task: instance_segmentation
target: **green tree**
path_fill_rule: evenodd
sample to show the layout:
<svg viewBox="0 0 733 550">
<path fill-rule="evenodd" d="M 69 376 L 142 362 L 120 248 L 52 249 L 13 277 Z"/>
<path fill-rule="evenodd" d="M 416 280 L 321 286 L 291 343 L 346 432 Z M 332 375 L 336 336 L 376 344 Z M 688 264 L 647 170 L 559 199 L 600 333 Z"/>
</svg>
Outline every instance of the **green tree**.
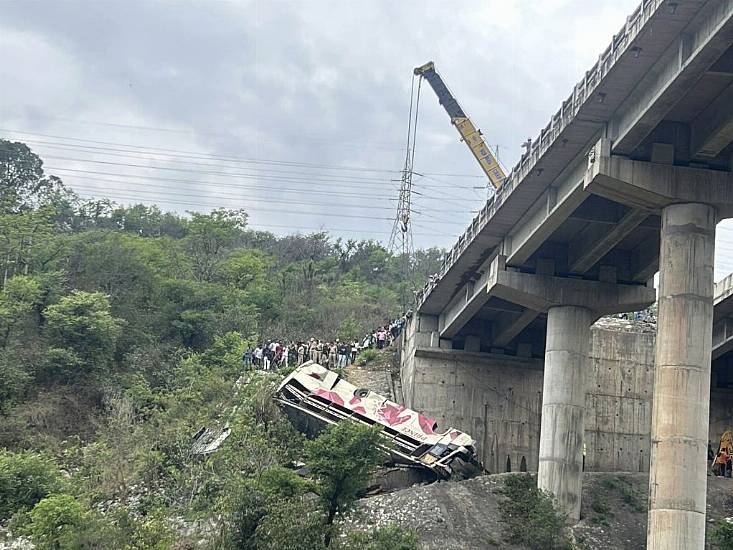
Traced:
<svg viewBox="0 0 733 550">
<path fill-rule="evenodd" d="M 30 524 L 28 528 L 34 543 L 39 550 L 59 550 L 79 547 L 74 543 L 77 533 L 83 530 L 90 517 L 90 511 L 72 496 L 68 494 L 57 494 L 48 496 L 39 502 L 30 513 Z"/>
<path fill-rule="evenodd" d="M 193 275 L 197 281 L 212 281 L 220 263 L 229 249 L 237 242 L 246 226 L 247 214 L 240 210 L 234 210 L 218 209 L 209 214 L 190 213 L 191 219 L 188 225 L 188 234 L 185 241 L 193 264 Z"/>
<path fill-rule="evenodd" d="M 223 508 L 229 520 L 225 544 L 232 548 L 283 548 L 288 546 L 288 542 L 313 536 L 302 532 L 303 524 L 303 515 L 313 511 L 313 506 L 306 507 L 302 505 L 302 497 L 310 487 L 310 483 L 297 475 L 292 471 L 279 466 L 273 466 L 264 470 L 258 475 L 234 481 L 223 501 Z M 323 544 L 323 528 L 322 515 L 317 509 L 315 515 L 320 517 L 316 538 Z M 283 517 L 283 510 L 290 510 Z M 311 548 L 311 546 L 300 546 L 300 548 Z M 293 517 L 298 513 L 302 517 Z M 289 546 L 294 549 L 298 546 Z"/>
<path fill-rule="evenodd" d="M 326 547 L 331 543 L 334 520 L 337 514 L 343 514 L 365 490 L 371 475 L 384 458 L 384 453 L 378 446 L 382 441 L 379 426 L 366 426 L 353 422 L 345 421 L 327 428 L 317 439 L 308 442 L 306 447 L 307 465 L 319 481 L 319 493 L 326 509 Z"/>
<path fill-rule="evenodd" d="M 14 513 L 31 508 L 50 493 L 59 490 L 62 486 L 62 479 L 59 469 L 50 457 L 45 454 L 28 451 L 16 453 L 0 450 L 0 520 L 9 519 Z"/>
<path fill-rule="evenodd" d="M 256 308 L 246 292 L 233 288 L 217 284 L 188 280 L 168 279 L 161 284 L 164 304 L 162 308 L 160 324 L 166 331 L 165 336 L 187 347 L 197 350 L 203 350 L 210 346 L 216 336 L 230 332 L 237 332 L 250 335 L 256 332 Z"/>
<path fill-rule="evenodd" d="M 40 196 L 55 183 L 44 177 L 43 162 L 27 145 L 19 142 L 11 142 L 0 138 L 0 212 L 9 213 L 16 213 L 33 208 Z"/>
<path fill-rule="evenodd" d="M 65 296 L 56 304 L 50 306 L 45 310 L 46 326 L 50 347 L 49 353 L 56 365 L 70 374 L 78 367 L 86 372 L 105 371 L 111 364 L 117 340 L 122 330 L 122 322 L 111 315 L 109 300 L 104 294 L 75 291 Z"/>
<path fill-rule="evenodd" d="M 13 328 L 29 316 L 40 299 L 42 294 L 42 290 L 39 281 L 32 277 L 22 276 L 17 276 L 10 279 L 0 293 L 0 347 L 6 348 Z"/>
<path fill-rule="evenodd" d="M 55 231 L 56 223 L 55 219 L 56 211 L 55 206 L 45 205 L 33 210 L 26 210 L 16 213 L 0 213 L 0 269 L 2 269 L 2 285 L 6 284 L 7 280 L 15 275 L 30 273 L 32 264 L 41 258 L 36 257 L 39 250 L 45 247 Z"/>
<path fill-rule="evenodd" d="M 222 263 L 220 267 L 220 272 L 221 276 L 226 283 L 242 290 L 248 290 L 254 286 L 258 286 L 263 284 L 272 265 L 272 259 L 261 251 L 255 250 L 238 250 L 231 253 Z"/>
</svg>

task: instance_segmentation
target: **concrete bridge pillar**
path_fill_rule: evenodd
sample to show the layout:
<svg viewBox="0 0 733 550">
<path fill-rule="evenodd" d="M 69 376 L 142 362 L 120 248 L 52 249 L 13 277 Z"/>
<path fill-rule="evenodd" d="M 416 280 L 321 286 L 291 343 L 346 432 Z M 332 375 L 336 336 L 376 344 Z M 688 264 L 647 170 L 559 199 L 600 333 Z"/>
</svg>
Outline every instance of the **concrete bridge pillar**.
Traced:
<svg viewBox="0 0 733 550">
<path fill-rule="evenodd" d="M 706 480 L 714 284 L 713 271 L 715 227 L 718 220 L 733 217 L 733 174 L 725 171 L 633 160 L 610 154 L 610 147 L 602 140 L 595 145 L 595 157 L 589 161 L 585 188 L 594 193 L 626 204 L 631 207 L 661 212 L 659 301 L 651 436 L 649 512 L 647 546 L 650 550 L 703 549 L 705 541 Z"/>
<path fill-rule="evenodd" d="M 650 491 L 647 547 L 652 550 L 704 548 L 707 475 L 707 454 L 714 285 L 713 272 L 716 213 L 714 208 L 706 204 L 672 204 L 663 208 L 660 253 L 659 305 L 651 441 Z"/>
<path fill-rule="evenodd" d="M 539 453 L 538 486 L 551 492 L 571 520 L 578 520 L 580 516 L 586 380 L 591 324 L 601 315 L 625 311 L 637 311 L 653 304 L 655 297 L 654 289 L 646 286 L 566 278 L 549 275 L 523 273 L 496 266 L 488 283 L 488 292 L 492 295 L 536 312 L 548 312 Z"/>
<path fill-rule="evenodd" d="M 556 306 L 549 309 L 548 313 L 539 456 L 538 487 L 549 491 L 555 495 L 559 504 L 573 520 L 579 520 L 580 514 L 582 479 L 582 459 L 586 386 L 586 372 L 588 368 L 588 350 L 590 338 L 590 326 L 596 317 L 589 308 L 574 306 Z"/>
</svg>

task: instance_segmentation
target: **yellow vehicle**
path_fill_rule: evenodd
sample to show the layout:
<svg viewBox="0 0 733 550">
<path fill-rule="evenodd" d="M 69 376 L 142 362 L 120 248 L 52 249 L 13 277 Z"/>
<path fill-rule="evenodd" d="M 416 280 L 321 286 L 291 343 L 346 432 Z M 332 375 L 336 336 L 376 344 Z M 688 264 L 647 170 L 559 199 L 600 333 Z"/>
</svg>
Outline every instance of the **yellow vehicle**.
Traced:
<svg viewBox="0 0 733 550">
<path fill-rule="evenodd" d="M 719 447 L 718 451 L 724 451 L 729 456 L 733 455 L 733 435 L 731 431 L 725 431 L 722 435 L 720 439 Z"/>
<path fill-rule="evenodd" d="M 497 159 L 484 140 L 482 134 L 464 112 L 436 70 L 433 62 L 429 62 L 414 69 L 414 74 L 426 79 L 436 94 L 440 103 L 449 115 L 453 124 L 489 179 L 494 188 L 498 189 L 502 184 L 506 176 Z"/>
</svg>

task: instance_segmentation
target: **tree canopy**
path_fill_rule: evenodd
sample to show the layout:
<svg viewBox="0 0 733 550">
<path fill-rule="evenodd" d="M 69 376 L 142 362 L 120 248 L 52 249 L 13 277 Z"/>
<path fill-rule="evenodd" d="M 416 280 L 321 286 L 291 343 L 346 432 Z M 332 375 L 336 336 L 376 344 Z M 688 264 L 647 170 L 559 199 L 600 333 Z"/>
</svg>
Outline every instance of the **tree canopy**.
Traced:
<svg viewBox="0 0 733 550">
<path fill-rule="evenodd" d="M 181 214 L 142 204 L 118 205 L 106 199 L 83 199 L 44 170 L 42 160 L 25 144 L 0 140 L 0 450 L 0 494 L 0 521 L 13 517 L 14 530 L 30 535 L 39 548 L 170 549 L 170 516 L 203 517 L 222 523 L 220 548 L 295 548 L 306 539 L 314 548 L 329 545 L 334 516 L 346 510 L 364 487 L 376 459 L 376 431 L 340 425 L 307 446 L 271 401 L 273 379 L 256 375 L 243 387 L 238 386 L 243 350 L 263 340 L 357 338 L 401 313 L 399 298 L 439 267 L 440 250 L 432 249 L 416 254 L 414 281 L 401 277 L 403 261 L 377 241 L 334 239 L 325 232 L 280 236 L 248 228 L 246 211 L 226 209 Z M 232 432 L 224 449 L 205 461 L 192 455 L 191 440 L 202 426 L 222 424 L 225 409 Z M 283 466 L 307 456 L 315 479 L 307 483 Z M 363 538 L 376 548 L 385 540 L 403 540 L 402 534 L 385 531 Z M 60 471 L 73 479 L 62 483 Z"/>
</svg>

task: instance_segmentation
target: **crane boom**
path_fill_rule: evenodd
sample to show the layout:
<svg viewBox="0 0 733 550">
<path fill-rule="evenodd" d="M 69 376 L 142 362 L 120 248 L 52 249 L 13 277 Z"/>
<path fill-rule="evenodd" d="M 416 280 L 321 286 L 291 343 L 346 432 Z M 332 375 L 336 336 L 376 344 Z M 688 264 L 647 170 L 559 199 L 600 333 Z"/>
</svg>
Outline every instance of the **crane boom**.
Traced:
<svg viewBox="0 0 733 550">
<path fill-rule="evenodd" d="M 433 62 L 429 62 L 424 65 L 414 69 L 414 74 L 426 79 L 438 97 L 439 101 L 450 117 L 452 123 L 458 131 L 462 139 L 467 145 L 494 187 L 498 189 L 502 184 L 506 176 L 493 153 L 484 141 L 481 133 L 465 113 L 436 70 Z"/>
</svg>

